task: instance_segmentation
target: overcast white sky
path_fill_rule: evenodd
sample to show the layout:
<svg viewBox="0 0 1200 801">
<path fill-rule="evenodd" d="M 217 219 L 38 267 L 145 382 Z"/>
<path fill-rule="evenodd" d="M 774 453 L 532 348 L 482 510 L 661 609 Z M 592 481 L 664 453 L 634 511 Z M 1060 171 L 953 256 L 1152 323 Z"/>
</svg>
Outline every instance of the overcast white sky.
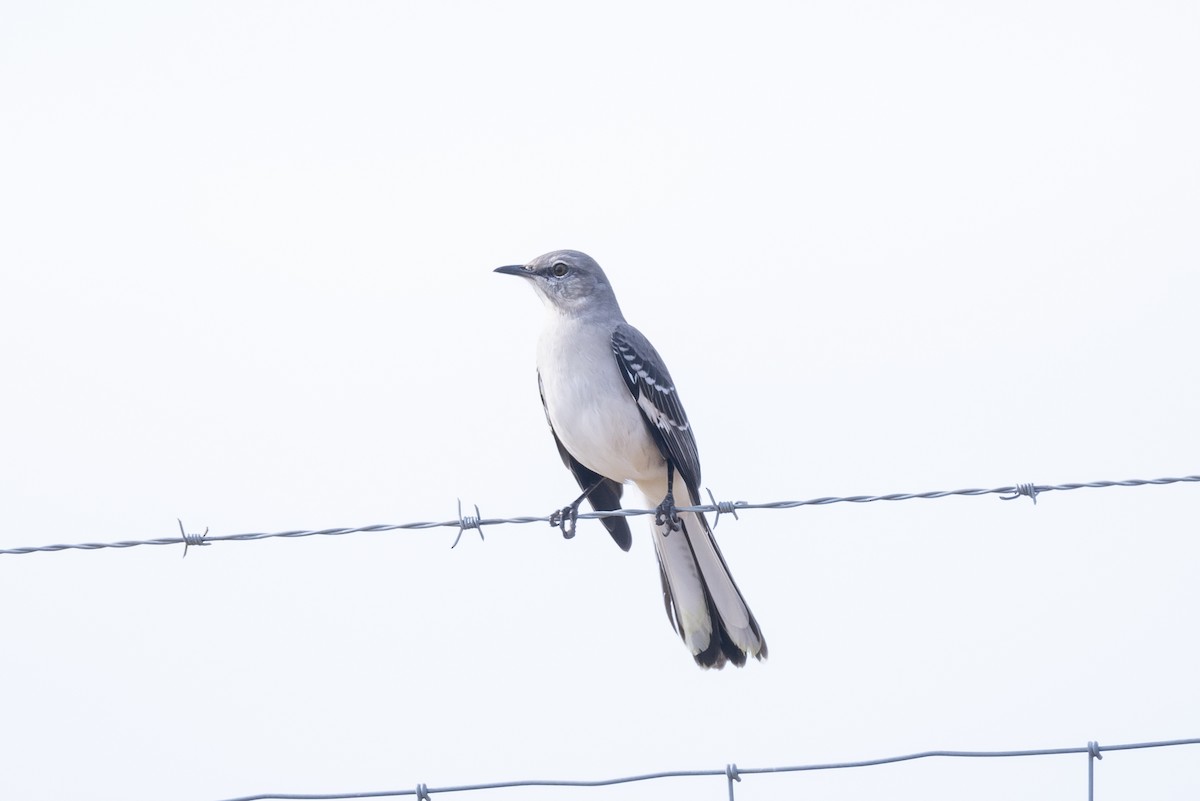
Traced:
<svg viewBox="0 0 1200 801">
<path fill-rule="evenodd" d="M 1190 2 L 818 3 L 689 4 L 176 2 L 6 2 L 0 9 L 0 547 L 173 536 L 177 521 L 217 534 L 452 519 L 458 497 L 490 517 L 547 514 L 576 495 L 545 426 L 532 364 L 542 308 L 528 288 L 490 271 L 560 247 L 589 251 L 607 270 L 627 315 L 666 356 L 696 430 L 707 484 L 719 498 L 756 501 L 1200 473 L 1197 307 L 1200 302 L 1200 11 Z M 0 798 L 213 801 L 251 793 L 369 791 L 529 778 L 594 779 L 649 771 L 853 760 L 928 749 L 1040 748 L 1200 736 L 1198 485 L 1049 493 L 1035 505 L 986 497 L 747 513 L 718 527 L 722 548 L 770 643 L 770 661 L 720 673 L 697 670 L 665 618 L 647 525 L 636 520 L 633 552 L 621 553 L 594 521 L 569 542 L 545 526 L 496 526 L 450 550 L 453 530 L 217 544 L 182 557 L 182 546 L 0 556 Z M 931 761 L 834 773 L 747 777 L 736 798 L 1055 799 L 1084 796 L 1086 759 L 1067 757 L 980 762 Z M 1097 767 L 1097 799 L 1184 799 L 1200 795 L 1200 747 L 1109 754 Z M 726 798 L 723 779 L 693 779 L 592 790 L 492 791 L 480 800 Z"/>
</svg>

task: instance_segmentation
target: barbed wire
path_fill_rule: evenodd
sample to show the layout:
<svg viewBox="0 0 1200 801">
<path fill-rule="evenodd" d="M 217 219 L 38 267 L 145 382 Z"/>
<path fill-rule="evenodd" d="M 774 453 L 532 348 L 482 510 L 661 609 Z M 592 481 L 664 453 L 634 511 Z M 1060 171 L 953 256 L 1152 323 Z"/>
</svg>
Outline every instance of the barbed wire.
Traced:
<svg viewBox="0 0 1200 801">
<path fill-rule="evenodd" d="M 419 801 L 432 801 L 431 795 L 484 790 L 541 787 L 579 788 L 601 787 L 666 779 L 696 777 L 726 777 L 729 801 L 734 801 L 734 784 L 747 775 L 833 770 L 875 766 L 933 758 L 1002 758 L 1088 754 L 1088 800 L 1092 801 L 1094 792 L 1094 764 L 1106 752 L 1200 744 L 1199 738 L 1107 745 L 1103 746 L 1095 741 L 1089 741 L 1086 746 L 1061 748 L 990 751 L 935 750 L 859 761 L 750 768 L 740 768 L 731 762 L 722 769 L 664 771 L 596 780 L 523 780 L 437 787 L 418 784 L 414 789 L 326 794 L 304 794 L 270 793 L 235 797 L 222 801 L 339 801 L 346 799 L 416 796 Z"/>
<path fill-rule="evenodd" d="M 417 522 L 308 530 L 210 535 L 207 528 L 203 534 L 187 533 L 179 520 L 180 536 L 110 542 L 70 543 L 0 549 L 0 556 L 72 550 L 118 549 L 149 545 L 185 545 L 184 556 L 189 548 L 206 546 L 215 542 L 246 541 L 274 538 L 297 538 L 440 528 L 458 529 L 452 547 L 456 547 L 465 531 L 476 530 L 483 538 L 483 527 L 510 524 L 546 523 L 561 528 L 564 520 L 560 510 L 545 516 L 523 516 L 500 518 L 482 518 L 476 505 L 474 515 L 463 515 L 461 499 L 456 520 Z M 1050 492 L 1092 488 L 1132 487 L 1200 481 L 1200 475 L 1152 479 L 1132 479 L 1120 481 L 1099 481 L 1045 485 L 1026 483 L 994 488 L 978 488 L 878 495 L 832 496 L 803 500 L 760 502 L 734 501 L 717 501 L 709 490 L 710 504 L 677 507 L 677 511 L 716 513 L 716 526 L 722 514 L 731 514 L 736 518 L 739 510 L 777 510 L 842 503 L 865 503 L 967 496 L 999 495 L 1003 501 L 1027 496 L 1036 504 L 1038 495 Z M 596 519 L 615 516 L 630 517 L 658 514 L 658 509 L 622 509 L 602 512 L 580 512 L 577 519 Z"/>
</svg>

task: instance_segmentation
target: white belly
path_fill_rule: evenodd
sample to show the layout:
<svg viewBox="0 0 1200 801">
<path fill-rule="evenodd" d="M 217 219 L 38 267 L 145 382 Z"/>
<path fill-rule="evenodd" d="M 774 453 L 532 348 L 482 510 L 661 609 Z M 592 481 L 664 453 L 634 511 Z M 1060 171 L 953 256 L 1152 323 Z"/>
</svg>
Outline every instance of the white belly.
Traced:
<svg viewBox="0 0 1200 801">
<path fill-rule="evenodd" d="M 558 318 L 550 321 L 538 343 L 538 367 L 548 414 L 555 432 L 570 454 L 589 469 L 603 476 L 623 483 L 630 480 L 640 483 L 658 480 L 665 476 L 665 461 L 618 369 L 608 336 L 585 330 L 585 324 Z M 584 376 L 603 376 L 604 380 L 580 380 Z"/>
</svg>

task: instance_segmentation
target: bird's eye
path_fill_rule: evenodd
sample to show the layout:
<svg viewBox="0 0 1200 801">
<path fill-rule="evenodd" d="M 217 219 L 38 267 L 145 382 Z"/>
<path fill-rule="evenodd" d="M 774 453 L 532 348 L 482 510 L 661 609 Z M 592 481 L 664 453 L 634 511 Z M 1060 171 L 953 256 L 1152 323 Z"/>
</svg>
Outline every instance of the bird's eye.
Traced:
<svg viewBox="0 0 1200 801">
<path fill-rule="evenodd" d="M 566 264 L 562 262 L 557 262 L 552 266 L 551 271 L 554 276 L 558 277 L 562 277 L 568 272 L 568 268 Z"/>
</svg>

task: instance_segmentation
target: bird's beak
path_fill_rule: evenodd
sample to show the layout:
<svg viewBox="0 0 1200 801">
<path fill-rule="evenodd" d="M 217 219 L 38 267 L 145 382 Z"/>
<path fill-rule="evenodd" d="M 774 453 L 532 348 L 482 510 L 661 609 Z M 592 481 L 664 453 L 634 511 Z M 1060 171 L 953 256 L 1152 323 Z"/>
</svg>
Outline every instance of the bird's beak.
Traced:
<svg viewBox="0 0 1200 801">
<path fill-rule="evenodd" d="M 507 266 L 502 266 L 495 269 L 494 272 L 498 273 L 514 275 L 527 276 L 531 275 L 530 271 L 526 270 L 523 265 L 509 265 Z"/>
</svg>

